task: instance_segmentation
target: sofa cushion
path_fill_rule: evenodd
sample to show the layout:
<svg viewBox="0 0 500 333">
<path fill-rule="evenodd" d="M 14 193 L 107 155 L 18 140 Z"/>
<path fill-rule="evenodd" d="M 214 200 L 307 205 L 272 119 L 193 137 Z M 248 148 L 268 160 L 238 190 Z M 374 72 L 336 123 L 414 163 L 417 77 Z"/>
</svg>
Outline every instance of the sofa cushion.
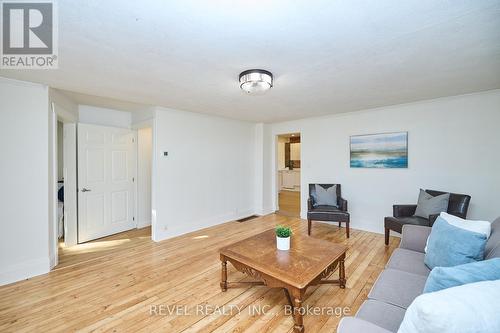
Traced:
<svg viewBox="0 0 500 333">
<path fill-rule="evenodd" d="M 391 333 L 391 332 L 370 322 L 363 320 L 359 318 L 351 317 L 343 317 L 340 321 L 337 329 L 337 333 L 355 333 L 364 332 L 369 333 Z"/>
<path fill-rule="evenodd" d="M 424 260 L 425 254 L 423 253 L 400 248 L 394 249 L 394 251 L 386 266 L 388 268 L 404 271 L 410 273 L 424 276 L 428 276 L 431 270 L 424 264 Z"/>
<path fill-rule="evenodd" d="M 334 221 L 345 222 L 349 221 L 349 213 L 340 210 L 339 208 L 331 206 L 320 205 L 312 208 L 307 214 L 307 218 L 312 220 L 323 221 Z"/>
<path fill-rule="evenodd" d="M 394 305 L 406 309 L 416 297 L 423 293 L 423 291 L 427 277 L 389 268 L 383 271 L 378 278 L 368 296 L 368 298 Z"/>
<path fill-rule="evenodd" d="M 399 247 L 400 248 L 418 252 L 423 253 L 425 252 L 425 248 L 428 237 L 432 229 L 431 227 L 411 225 L 404 225 L 403 227 L 401 241 Z"/>
<path fill-rule="evenodd" d="M 492 258 L 492 259 L 460 265 L 452 267 L 437 267 L 432 270 L 426 282 L 424 289 L 424 293 L 437 291 L 452 287 L 481 281 L 496 280 L 500 280 L 500 258 Z"/>
<path fill-rule="evenodd" d="M 375 300 L 366 300 L 361 306 L 356 315 L 356 317 L 368 321 L 388 330 L 396 333 L 403 319 L 405 314 L 405 310 L 397 306 L 389 304 Z"/>
<path fill-rule="evenodd" d="M 491 225 L 491 231 L 490 236 L 486 244 L 485 249 L 485 259 L 498 258 L 500 258 L 500 218 L 497 218 Z"/>
<path fill-rule="evenodd" d="M 420 191 L 416 210 L 414 216 L 422 217 L 428 219 L 430 215 L 438 214 L 444 211 L 445 213 L 448 209 L 450 195 L 451 194 L 447 193 L 435 196 L 428 193 L 421 188 Z"/>
<path fill-rule="evenodd" d="M 453 226 L 440 217 L 438 217 L 429 235 L 427 249 L 424 261 L 427 266 L 431 269 L 438 266 L 447 267 L 459 265 L 484 259 L 484 251 L 486 243 L 486 235 L 466 230 Z"/>
</svg>

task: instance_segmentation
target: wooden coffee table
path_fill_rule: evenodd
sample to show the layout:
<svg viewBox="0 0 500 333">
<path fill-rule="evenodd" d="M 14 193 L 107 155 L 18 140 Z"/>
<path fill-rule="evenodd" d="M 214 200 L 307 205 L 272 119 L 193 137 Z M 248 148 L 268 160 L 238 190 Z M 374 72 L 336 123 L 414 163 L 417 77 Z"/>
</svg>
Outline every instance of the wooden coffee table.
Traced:
<svg viewBox="0 0 500 333">
<path fill-rule="evenodd" d="M 344 263 L 347 247 L 345 246 L 299 234 L 292 235 L 291 242 L 291 247 L 289 251 L 281 251 L 276 249 L 276 238 L 274 230 L 269 230 L 225 247 L 220 250 L 220 258 L 222 265 L 221 282 L 220 284 L 222 291 L 226 291 L 229 286 L 244 283 L 248 283 L 267 286 L 275 288 L 283 288 L 288 301 L 292 307 L 292 311 L 295 324 L 294 332 L 304 332 L 302 303 L 307 287 L 319 284 L 337 284 L 344 289 L 346 281 Z M 258 280 L 253 282 L 242 282 L 232 283 L 227 281 L 227 262 L 231 263 L 236 269 Z M 333 280 L 326 280 L 337 267 L 339 267 L 339 279 Z"/>
</svg>

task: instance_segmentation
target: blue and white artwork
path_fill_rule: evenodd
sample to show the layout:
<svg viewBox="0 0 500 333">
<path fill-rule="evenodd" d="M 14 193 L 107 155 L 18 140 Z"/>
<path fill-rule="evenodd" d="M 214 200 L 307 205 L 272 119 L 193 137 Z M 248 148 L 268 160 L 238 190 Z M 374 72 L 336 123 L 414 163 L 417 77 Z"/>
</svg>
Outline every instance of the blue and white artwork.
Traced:
<svg viewBox="0 0 500 333">
<path fill-rule="evenodd" d="M 350 164 L 351 168 L 408 168 L 408 148 L 407 144 L 408 132 L 399 132 L 397 133 L 390 133 L 350 136 Z"/>
</svg>

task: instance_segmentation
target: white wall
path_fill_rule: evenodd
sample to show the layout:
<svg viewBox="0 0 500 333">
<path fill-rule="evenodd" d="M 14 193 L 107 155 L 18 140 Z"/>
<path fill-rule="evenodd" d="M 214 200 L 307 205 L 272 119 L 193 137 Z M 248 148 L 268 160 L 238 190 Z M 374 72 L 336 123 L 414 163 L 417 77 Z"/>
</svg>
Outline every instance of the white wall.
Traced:
<svg viewBox="0 0 500 333">
<path fill-rule="evenodd" d="M 140 128 L 138 131 L 138 138 L 137 142 L 138 152 L 137 192 L 138 207 L 137 226 L 140 228 L 150 225 L 152 220 L 151 215 L 151 179 L 152 157 L 152 128 Z"/>
<path fill-rule="evenodd" d="M 0 285 L 12 282 L 48 272 L 50 268 L 49 251 L 49 202 L 48 198 L 49 188 L 49 145 L 48 88 L 40 85 L 0 78 L 0 150 L 2 154 L 2 159 L 0 165 L 0 173 L 2 188 L 0 192 Z"/>
<path fill-rule="evenodd" d="M 153 120 L 154 116 L 154 109 L 153 107 L 149 107 L 142 110 L 137 110 L 131 113 L 131 121 L 133 125 L 144 125 L 144 123 L 148 123 L 149 124 L 152 118 Z"/>
<path fill-rule="evenodd" d="M 65 123 L 72 122 L 78 122 L 78 104 L 73 101 L 73 100 L 69 98 L 63 93 L 57 89 L 49 88 L 49 99 L 51 103 L 55 103 L 57 107 L 56 112 L 59 120 Z"/>
<path fill-rule="evenodd" d="M 263 137 L 265 125 L 263 123 L 259 123 L 255 125 L 254 132 L 254 163 L 253 171 L 254 169 L 253 178 L 254 184 L 253 186 L 254 202 L 253 206 L 256 214 L 264 215 L 265 213 L 263 209 L 263 196 L 262 196 L 264 185 L 263 181 L 264 167 L 264 137 Z"/>
<path fill-rule="evenodd" d="M 85 105 L 79 105 L 79 121 L 83 123 L 106 126 L 126 128 L 130 128 L 132 123 L 132 116 L 130 112 L 120 111 L 112 109 L 103 108 Z"/>
<path fill-rule="evenodd" d="M 468 217 L 472 218 L 492 220 L 500 215 L 499 201 L 500 195 L 500 132 L 500 90 L 432 100 L 365 111 L 267 125 L 263 136 L 270 152 L 265 153 L 264 189 L 262 194 L 265 207 L 276 207 L 276 167 L 275 163 L 276 145 L 276 135 L 286 133 L 301 132 L 301 173 L 302 199 L 301 216 L 305 219 L 307 208 L 307 184 L 317 182 L 342 184 L 342 194 L 349 202 L 352 228 L 383 232 L 383 218 L 392 214 L 392 205 L 396 203 L 416 203 L 419 187 L 469 194 L 472 198 Z M 349 164 L 349 137 L 353 135 L 390 132 L 409 131 L 409 169 L 350 169 Z"/>
<path fill-rule="evenodd" d="M 153 151 L 155 155 L 153 197 L 153 237 L 156 241 L 249 215 L 254 213 L 254 188 L 255 124 L 193 113 L 158 108 L 155 112 L 154 147 Z M 163 151 L 168 151 L 168 156 L 163 156 Z"/>
</svg>

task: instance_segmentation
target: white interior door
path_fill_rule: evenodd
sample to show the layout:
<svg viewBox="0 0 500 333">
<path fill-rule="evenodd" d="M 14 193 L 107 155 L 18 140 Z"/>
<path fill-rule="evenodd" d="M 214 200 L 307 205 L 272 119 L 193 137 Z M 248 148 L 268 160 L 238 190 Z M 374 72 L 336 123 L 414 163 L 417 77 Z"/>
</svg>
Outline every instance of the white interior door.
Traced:
<svg viewBox="0 0 500 333">
<path fill-rule="evenodd" d="M 84 124 L 78 124 L 78 239 L 80 243 L 135 228 L 136 224 L 134 214 L 135 209 L 134 186 L 136 167 L 135 133 L 131 130 L 127 129 Z"/>
</svg>

